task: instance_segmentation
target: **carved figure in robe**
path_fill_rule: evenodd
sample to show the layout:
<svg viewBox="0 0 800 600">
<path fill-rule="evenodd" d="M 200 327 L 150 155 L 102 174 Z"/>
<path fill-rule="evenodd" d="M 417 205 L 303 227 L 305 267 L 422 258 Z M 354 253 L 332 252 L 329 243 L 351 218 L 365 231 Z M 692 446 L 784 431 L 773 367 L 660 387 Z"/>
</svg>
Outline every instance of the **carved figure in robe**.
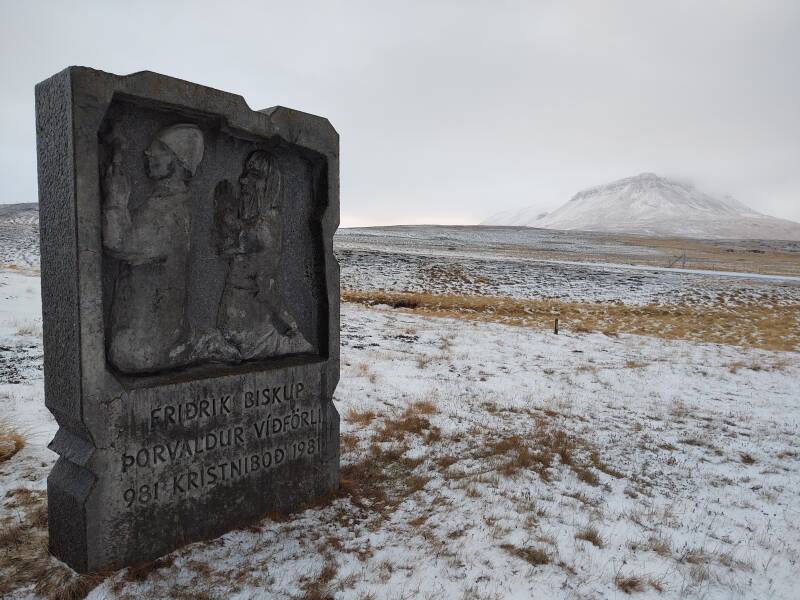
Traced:
<svg viewBox="0 0 800 600">
<path fill-rule="evenodd" d="M 190 183 L 204 155 L 204 141 L 202 131 L 193 124 L 177 124 L 161 130 L 144 153 L 146 170 L 153 187 L 145 200 L 136 207 L 130 207 L 131 185 L 118 148 L 103 178 L 104 200 L 102 209 L 103 243 L 106 252 L 120 263 L 112 300 L 107 355 L 110 362 L 120 371 L 126 373 L 148 373 L 185 365 L 192 359 L 191 334 L 186 315 L 190 245 L 191 205 Z"/>
<path fill-rule="evenodd" d="M 240 360 L 313 352 L 313 348 L 300 331 L 295 320 L 286 307 L 278 288 L 278 275 L 282 258 L 283 228 L 282 224 L 283 194 L 282 176 L 277 162 L 271 153 L 259 150 L 250 154 L 246 160 L 237 188 L 229 181 L 220 182 L 215 189 L 215 228 L 218 253 L 228 260 L 228 271 L 217 317 L 217 327 L 226 341 L 237 349 Z"/>
</svg>

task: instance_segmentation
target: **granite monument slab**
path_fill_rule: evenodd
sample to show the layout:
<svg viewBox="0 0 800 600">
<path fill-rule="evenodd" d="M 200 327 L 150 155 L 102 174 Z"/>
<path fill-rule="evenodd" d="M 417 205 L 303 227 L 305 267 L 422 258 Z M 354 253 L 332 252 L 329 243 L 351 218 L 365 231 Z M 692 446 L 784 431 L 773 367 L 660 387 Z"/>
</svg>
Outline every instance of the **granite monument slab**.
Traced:
<svg viewBox="0 0 800 600">
<path fill-rule="evenodd" d="M 60 427 L 50 447 L 60 456 L 48 479 L 50 551 L 80 572 L 116 568 L 158 557 L 183 544 L 219 535 L 271 512 L 283 512 L 334 492 L 339 484 L 339 419 L 331 399 L 339 377 L 339 272 L 331 244 L 339 218 L 338 135 L 326 119 L 282 107 L 252 111 L 240 96 L 150 72 L 119 76 L 83 67 L 70 67 L 36 86 L 46 404 Z"/>
</svg>

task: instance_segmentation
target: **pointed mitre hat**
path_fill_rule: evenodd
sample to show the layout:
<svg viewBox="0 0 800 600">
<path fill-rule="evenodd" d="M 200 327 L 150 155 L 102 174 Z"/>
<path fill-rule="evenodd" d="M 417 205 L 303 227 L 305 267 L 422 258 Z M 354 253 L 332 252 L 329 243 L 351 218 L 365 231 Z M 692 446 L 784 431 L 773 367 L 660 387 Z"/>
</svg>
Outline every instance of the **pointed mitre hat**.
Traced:
<svg viewBox="0 0 800 600">
<path fill-rule="evenodd" d="M 204 155 L 204 141 L 202 131 L 194 124 L 177 124 L 164 129 L 156 137 L 169 148 L 183 167 L 193 176 Z"/>
</svg>

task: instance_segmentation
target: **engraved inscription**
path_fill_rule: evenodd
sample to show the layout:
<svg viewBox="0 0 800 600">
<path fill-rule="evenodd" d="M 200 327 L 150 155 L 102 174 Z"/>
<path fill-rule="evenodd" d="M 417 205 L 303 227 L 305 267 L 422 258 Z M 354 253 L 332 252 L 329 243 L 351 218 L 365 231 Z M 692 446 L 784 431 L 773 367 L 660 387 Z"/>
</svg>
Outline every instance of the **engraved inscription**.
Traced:
<svg viewBox="0 0 800 600">
<path fill-rule="evenodd" d="M 317 455 L 321 450 L 322 407 L 307 405 L 310 400 L 304 382 L 295 381 L 281 385 L 252 388 L 235 393 L 217 393 L 189 399 L 171 400 L 150 408 L 146 424 L 154 442 L 124 451 L 119 456 L 119 473 L 130 482 L 123 486 L 122 499 L 128 507 L 171 501 L 179 496 L 200 493 L 220 485 L 228 485 L 245 478 L 265 473 L 286 463 Z M 218 425 L 204 431 L 206 425 Z"/>
<path fill-rule="evenodd" d="M 168 404 L 153 408 L 150 413 L 150 430 L 160 425 L 178 425 L 210 418 L 231 413 L 231 402 L 232 398 L 229 394 L 218 398 L 212 397 L 194 401 L 180 402 L 176 404 Z"/>
<path fill-rule="evenodd" d="M 224 484 L 228 484 L 247 477 L 266 472 L 279 466 L 284 462 L 297 460 L 305 456 L 313 456 L 321 450 L 320 437 L 301 440 L 269 450 L 247 454 L 228 461 L 210 464 L 202 463 L 190 465 L 186 470 L 172 476 L 166 484 L 160 481 L 127 488 L 123 493 L 123 500 L 129 508 L 135 503 L 144 505 L 160 499 L 171 500 L 195 490 L 206 490 Z"/>
</svg>

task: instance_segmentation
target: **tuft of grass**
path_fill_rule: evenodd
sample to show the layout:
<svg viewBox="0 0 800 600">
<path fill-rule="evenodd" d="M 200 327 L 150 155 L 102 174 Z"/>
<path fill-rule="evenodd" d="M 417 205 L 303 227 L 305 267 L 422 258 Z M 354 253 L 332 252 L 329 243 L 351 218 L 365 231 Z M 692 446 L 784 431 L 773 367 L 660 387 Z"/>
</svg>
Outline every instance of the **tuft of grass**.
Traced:
<svg viewBox="0 0 800 600">
<path fill-rule="evenodd" d="M 432 361 L 434 357 L 424 354 L 419 354 L 416 359 L 416 364 L 419 369 L 423 369 L 427 367 Z"/>
<path fill-rule="evenodd" d="M 6 598 L 27 588 L 38 596 L 52 600 L 80 600 L 105 579 L 108 573 L 78 575 L 58 561 L 50 556 L 48 551 L 47 530 L 48 518 L 45 492 L 17 488 L 6 493 L 7 505 L 16 509 L 14 518 L 0 522 L 0 597 Z"/>
<path fill-rule="evenodd" d="M 33 507 L 41 503 L 45 495 L 45 492 L 31 490 L 27 488 L 20 487 L 7 491 L 5 497 L 7 498 L 6 505 L 9 508 Z"/>
<path fill-rule="evenodd" d="M 648 584 L 655 590 L 660 593 L 666 590 L 664 583 L 663 578 L 655 579 L 657 578 L 651 577 L 648 580 Z"/>
<path fill-rule="evenodd" d="M 416 413 L 426 415 L 430 415 L 435 414 L 439 412 L 437 405 L 433 402 L 428 400 L 421 400 L 413 403 L 411 407 Z"/>
<path fill-rule="evenodd" d="M 355 505 L 361 507 L 370 507 L 378 511 L 389 502 L 388 491 L 391 484 L 391 477 L 388 472 L 389 468 L 397 463 L 402 453 L 394 450 L 386 450 L 377 444 L 373 444 L 366 455 L 359 460 L 341 467 L 340 494 L 351 498 Z"/>
<path fill-rule="evenodd" d="M 377 434 L 368 449 L 353 462 L 342 465 L 339 496 L 348 498 L 357 507 L 367 509 L 380 518 L 387 517 L 405 498 L 425 488 L 431 477 L 415 474 L 414 469 L 420 465 L 423 460 L 403 458 L 409 446 L 377 443 Z"/>
<path fill-rule="evenodd" d="M 331 584 L 338 571 L 338 566 L 334 558 L 329 554 L 325 556 L 325 561 L 316 577 L 306 582 L 303 587 L 303 594 L 299 600 L 328 600 L 334 597 Z"/>
<path fill-rule="evenodd" d="M 658 534 L 656 535 L 650 536 L 644 545 L 645 548 L 650 550 L 663 557 L 671 556 L 672 550 L 672 544 L 669 538 L 662 534 Z"/>
<path fill-rule="evenodd" d="M 417 408 L 420 403 L 415 403 L 407 408 L 398 418 L 386 418 L 383 423 L 374 436 L 374 440 L 381 442 L 386 442 L 402 440 L 406 434 L 425 435 L 426 440 L 430 443 L 440 439 L 440 432 L 438 428 L 431 424 L 430 420 L 426 417 L 419 414 Z"/>
<path fill-rule="evenodd" d="M 128 567 L 124 576 L 127 581 L 141 582 L 146 580 L 151 574 L 163 568 L 170 568 L 174 563 L 174 557 L 169 555 L 157 559 L 141 563 Z M 197 563 L 192 566 L 197 568 Z"/>
<path fill-rule="evenodd" d="M 457 457 L 450 455 L 445 455 L 437 459 L 437 465 L 443 470 L 458 462 L 459 459 Z"/>
<path fill-rule="evenodd" d="M 679 558 L 679 562 L 684 562 L 695 565 L 701 565 L 710 562 L 710 557 L 702 548 L 691 548 L 685 550 Z"/>
<path fill-rule="evenodd" d="M 352 452 L 358 447 L 359 439 L 357 435 L 350 433 L 342 433 L 340 436 L 340 440 L 341 448 L 342 452 Z"/>
<path fill-rule="evenodd" d="M 707 443 L 699 438 L 697 437 L 692 436 L 688 437 L 680 438 L 679 443 L 700 447 L 706 447 Z"/>
<path fill-rule="evenodd" d="M 605 541 L 600 534 L 596 527 L 589 526 L 581 530 L 575 534 L 575 538 L 586 541 L 599 548 L 605 548 Z"/>
<path fill-rule="evenodd" d="M 626 594 L 630 594 L 644 591 L 644 587 L 643 580 L 639 577 L 628 575 L 624 576 L 618 573 L 615 577 L 614 580 L 615 585 Z"/>
<path fill-rule="evenodd" d="M 600 481 L 593 468 L 615 477 L 623 477 L 622 473 L 606 464 L 592 445 L 582 438 L 566 430 L 552 421 L 559 414 L 545 409 L 545 416 L 538 417 L 535 421 L 533 429 L 525 438 L 515 434 L 500 438 L 488 444 L 481 454 L 480 458 L 501 457 L 503 461 L 498 470 L 503 476 L 512 477 L 526 471 L 536 472 L 542 481 L 547 482 L 551 481 L 551 469 L 559 464 L 572 470 L 579 480 L 595 487 Z"/>
<path fill-rule="evenodd" d="M 599 471 L 606 473 L 608 475 L 617 479 L 622 479 L 626 476 L 622 472 L 603 461 L 600 457 L 598 451 L 592 451 L 590 454 L 590 461 L 592 466 Z"/>
<path fill-rule="evenodd" d="M 750 454 L 743 451 L 740 455 L 741 461 L 742 463 L 747 465 L 751 465 L 756 463 L 756 459 Z"/>
<path fill-rule="evenodd" d="M 588 468 L 581 466 L 577 466 L 573 468 L 573 470 L 578 478 L 580 480 L 590 485 L 595 486 L 599 484 L 599 477 L 592 471 Z"/>
<path fill-rule="evenodd" d="M 647 363 L 642 362 L 631 359 L 628 359 L 625 364 L 625 368 L 634 369 L 643 368 L 647 366 Z"/>
<path fill-rule="evenodd" d="M 360 411 L 352 406 L 347 409 L 345 413 L 345 419 L 349 422 L 357 424 L 363 427 L 369 425 L 374 420 L 377 414 L 374 410 L 366 410 Z"/>
<path fill-rule="evenodd" d="M 0 464 L 10 459 L 25 446 L 26 441 L 23 435 L 9 423 L 5 421 L 0 421 Z"/>
<path fill-rule="evenodd" d="M 502 544 L 500 547 L 508 553 L 529 563 L 535 566 L 539 566 L 549 564 L 552 562 L 552 558 L 547 552 L 540 548 L 532 547 L 519 547 L 509 544 Z"/>
<path fill-rule="evenodd" d="M 548 480 L 547 469 L 551 466 L 552 458 L 548 453 L 532 453 L 524 440 L 519 435 L 512 435 L 501 439 L 490 445 L 486 457 L 498 455 L 505 457 L 505 462 L 499 470 L 503 474 L 507 476 L 515 476 L 519 471 L 532 469 L 538 472 L 542 480 Z"/>
</svg>

